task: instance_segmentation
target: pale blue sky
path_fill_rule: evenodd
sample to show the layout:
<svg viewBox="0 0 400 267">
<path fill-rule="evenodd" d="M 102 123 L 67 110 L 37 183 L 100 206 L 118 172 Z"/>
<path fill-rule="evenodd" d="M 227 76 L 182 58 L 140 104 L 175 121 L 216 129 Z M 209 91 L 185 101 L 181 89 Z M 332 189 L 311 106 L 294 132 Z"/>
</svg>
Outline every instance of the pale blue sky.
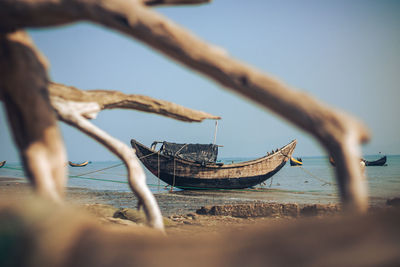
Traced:
<svg viewBox="0 0 400 267">
<path fill-rule="evenodd" d="M 291 86 L 308 92 L 329 105 L 342 109 L 360 118 L 369 127 L 374 137 L 363 149 L 365 154 L 375 154 L 381 151 L 388 154 L 400 154 L 400 123 L 398 117 L 400 110 L 398 103 L 400 98 L 400 1 L 318 1 L 216 0 L 210 4 L 197 6 L 158 8 L 156 10 L 190 30 L 206 41 L 225 48 L 232 56 L 278 78 Z M 223 117 L 219 124 L 217 143 L 223 145 L 219 157 L 257 157 L 296 138 L 298 142 L 295 156 L 316 156 L 325 154 L 319 145 L 306 134 L 267 111 L 211 82 L 136 41 L 99 26 L 84 22 L 61 27 L 29 31 L 35 42 L 51 63 L 50 75 L 52 80 L 84 89 L 112 89 L 134 94 L 141 94 L 167 100 L 192 108 L 209 112 Z M 202 123 L 185 123 L 154 115 L 134 111 L 114 110 L 102 112 L 94 123 L 127 144 L 133 138 L 148 145 L 154 140 L 166 140 L 178 142 L 210 143 L 213 139 L 215 121 L 206 121 Z M 115 160 L 114 156 L 94 141 L 69 126 L 60 123 L 70 160 Z M 0 112 L 0 160 L 17 161 L 18 156 L 5 121 L 3 107 Z"/>
</svg>

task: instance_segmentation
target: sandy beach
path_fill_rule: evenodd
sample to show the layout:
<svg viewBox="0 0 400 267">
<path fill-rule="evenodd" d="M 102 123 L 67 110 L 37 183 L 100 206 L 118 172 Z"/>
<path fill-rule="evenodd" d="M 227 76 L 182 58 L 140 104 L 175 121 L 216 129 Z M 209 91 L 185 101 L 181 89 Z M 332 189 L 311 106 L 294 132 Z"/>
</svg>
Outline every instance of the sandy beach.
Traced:
<svg viewBox="0 0 400 267">
<path fill-rule="evenodd" d="M 319 194 L 306 196 L 300 193 L 292 192 L 286 192 L 274 189 L 251 189 L 247 190 L 200 190 L 194 191 L 188 190 L 154 194 L 162 214 L 169 221 L 166 225 L 167 231 L 174 234 L 184 233 L 211 232 L 223 231 L 228 224 L 231 231 L 233 226 L 240 228 L 259 223 L 270 223 L 295 220 L 302 217 L 300 213 L 302 209 L 313 207 L 319 209 L 314 215 L 323 216 L 334 213 L 340 209 L 339 201 L 336 195 L 327 195 L 322 198 Z M 66 204 L 70 205 L 93 209 L 101 209 L 105 207 L 113 209 L 135 209 L 137 205 L 137 199 L 132 192 L 123 192 L 83 189 L 85 188 L 67 187 L 66 192 Z M 26 179 L 0 177 L 0 200 L 13 199 L 24 200 L 33 195 L 31 186 Z M 262 215 L 253 210 L 248 206 L 267 205 L 269 209 L 275 205 L 280 205 L 285 208 L 295 205 L 299 210 L 298 214 L 269 213 Z M 231 209 L 237 207 L 248 209 L 246 215 L 236 215 L 232 212 L 218 214 L 213 216 L 202 215 L 201 209 L 209 210 L 214 207 L 227 207 Z M 385 202 L 381 199 L 372 202 L 372 207 L 385 207 Z M 98 210 L 95 215 L 112 217 L 112 214 L 103 215 Z M 333 207 L 335 208 L 335 212 L 331 212 Z"/>
<path fill-rule="evenodd" d="M 322 204 L 337 204 L 339 200 L 334 196 L 328 196 L 322 200 L 315 196 L 315 199 L 311 198 L 303 198 L 301 194 L 291 193 L 283 193 L 278 190 L 253 189 L 255 190 L 227 190 L 213 191 L 209 190 L 189 191 L 191 190 L 154 194 L 163 216 L 171 220 L 174 227 L 167 227 L 167 232 L 170 231 L 176 232 L 176 226 L 183 227 L 185 232 L 193 228 L 193 232 L 197 232 L 199 226 L 219 228 L 224 228 L 225 224 L 242 226 L 248 224 L 252 224 L 268 220 L 272 221 L 287 220 L 292 220 L 292 217 L 275 215 L 273 216 L 252 216 L 251 214 L 246 218 L 231 216 L 201 216 L 195 212 L 204 207 L 208 207 L 230 205 L 238 205 L 260 203 L 279 203 L 283 204 L 300 202 L 300 206 L 317 203 Z M 66 188 L 66 201 L 67 205 L 77 205 L 81 207 L 105 205 L 113 207 L 116 209 L 126 208 L 135 209 L 137 205 L 137 199 L 132 192 L 120 192 L 112 191 L 94 190 L 72 187 Z M 33 195 L 31 186 L 26 179 L 0 177 L 0 199 L 16 199 L 23 200 Z M 209 229 L 209 231 L 215 231 L 215 229 Z"/>
<path fill-rule="evenodd" d="M 8 266 L 189 266 L 292 266 L 395 266 L 399 263 L 400 233 L 398 226 L 400 218 L 399 209 L 389 207 L 380 201 L 371 206 L 367 216 L 343 216 L 335 197 L 329 196 L 321 203 L 305 203 L 311 199 L 298 196 L 287 199 L 287 193 L 276 191 L 180 191 L 155 195 L 164 218 L 166 237 L 145 226 L 146 218 L 135 210 L 137 201 L 133 194 L 128 192 L 97 191 L 78 188 L 66 188 L 66 205 L 59 206 L 33 198 L 31 186 L 23 179 L 1 177 L 0 182 L 0 237 L 7 238 L 7 249 L 14 252 L 4 259 L 19 264 Z"/>
<path fill-rule="evenodd" d="M 257 199 L 257 195 L 266 192 L 256 192 L 242 191 L 238 192 L 214 191 L 177 191 L 168 193 L 155 194 L 158 203 L 163 216 L 165 217 L 166 231 L 168 235 L 186 237 L 184 236 L 203 235 L 206 233 L 209 235 L 219 235 L 226 232 L 246 228 L 247 226 L 266 222 L 271 223 L 293 220 L 294 218 L 285 216 L 261 217 L 253 217 L 243 218 L 231 216 L 203 216 L 196 213 L 201 207 L 220 205 L 230 205 L 252 203 L 260 203 Z M 102 222 L 107 224 L 130 225 L 126 220 L 117 220 L 111 219 L 116 210 L 124 208 L 135 209 L 137 204 L 137 200 L 133 193 L 129 192 L 99 191 L 71 187 L 66 189 L 66 202 L 68 206 L 78 206 L 80 210 L 96 216 Z M 33 196 L 32 188 L 28 182 L 24 179 L 0 177 L 0 201 L 3 201 L 12 199 L 23 202 Z M 144 223 L 145 219 L 143 216 L 139 222 Z M 278 191 L 274 193 L 278 196 Z"/>
<path fill-rule="evenodd" d="M 338 204 L 339 200 L 336 195 L 324 195 L 322 199 L 320 195 L 304 194 L 296 192 L 289 192 L 276 189 L 246 189 L 244 190 L 176 190 L 165 193 L 159 193 L 153 194 L 156 198 L 163 216 L 182 215 L 193 212 L 205 206 L 223 205 L 253 203 L 298 203 L 299 205 L 316 204 Z M 133 193 L 102 190 L 95 190 L 73 187 L 68 187 L 66 190 L 66 203 L 82 205 L 85 204 L 104 204 L 122 208 L 135 208 L 137 204 L 137 200 Z M 0 197 L 6 197 L 10 196 L 17 197 L 24 197 L 31 194 L 31 188 L 27 180 L 19 178 L 14 178 L 0 177 Z"/>
</svg>

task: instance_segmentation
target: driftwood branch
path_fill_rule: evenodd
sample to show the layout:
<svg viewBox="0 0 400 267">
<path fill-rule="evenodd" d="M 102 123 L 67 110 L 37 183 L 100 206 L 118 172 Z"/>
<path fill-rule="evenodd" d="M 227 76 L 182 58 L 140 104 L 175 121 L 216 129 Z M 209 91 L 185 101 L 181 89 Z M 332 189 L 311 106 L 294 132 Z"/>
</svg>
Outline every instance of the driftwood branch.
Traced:
<svg viewBox="0 0 400 267">
<path fill-rule="evenodd" d="M 28 35 L 20 31 L 14 33 L 0 34 L 0 97 L 4 102 L 14 139 L 18 147 L 26 175 L 34 185 L 35 189 L 39 195 L 57 202 L 61 202 L 66 184 L 66 169 L 64 165 L 66 161 L 66 155 L 62 140 L 52 108 L 50 104 L 47 92 L 47 63 L 34 46 Z"/>
<path fill-rule="evenodd" d="M 332 218 L 328 216 L 318 219 L 277 220 L 273 223 L 246 223 L 252 227 L 244 227 L 244 223 L 222 223 L 217 220 L 216 224 L 202 220 L 195 226 L 173 231 L 174 235 L 162 237 L 150 229 L 139 227 L 114 227 L 99 224 L 99 219 L 89 217 L 81 211 L 67 207 L 61 209 L 43 201 L 31 200 L 11 205 L 5 201 L 0 201 L 0 234 L 3 243 L 7 239 L 6 253 L 2 253 L 3 266 L 61 267 L 69 266 L 78 267 L 96 266 L 107 267 L 129 267 L 133 266 L 148 267 L 175 267 L 180 266 L 205 267 L 281 266 L 399 266 L 400 258 L 400 213 L 398 208 L 393 208 L 382 211 L 377 210 L 366 215 L 346 216 Z M 194 229 L 206 228 L 202 235 Z"/>
<path fill-rule="evenodd" d="M 123 109 L 131 109 L 158 114 L 161 115 L 179 120 L 189 122 L 200 122 L 205 119 L 220 119 L 220 117 L 216 116 L 200 111 L 193 110 L 167 101 L 155 99 L 147 96 L 139 95 L 127 95 L 117 91 L 105 90 L 91 90 L 83 91 L 71 86 L 67 86 L 55 83 L 50 83 L 49 89 L 51 97 L 56 97 L 64 99 L 65 101 L 84 102 L 94 102 L 98 104 L 101 110 L 106 109 L 114 109 L 118 108 Z"/>
<path fill-rule="evenodd" d="M 132 109 L 159 114 L 184 121 L 201 121 L 205 119 L 217 119 L 221 118 L 207 113 L 186 108 L 167 101 L 157 100 L 146 96 L 136 95 L 127 95 L 117 91 L 95 90 L 83 91 L 74 87 L 53 83 L 49 83 L 49 89 L 52 105 L 58 115 L 59 119 L 78 129 L 93 138 L 106 147 L 113 153 L 119 157 L 126 165 L 128 173 L 128 180 L 131 188 L 144 208 L 150 226 L 163 231 L 163 223 L 161 213 L 154 197 L 148 188 L 146 182 L 146 178 L 134 150 L 118 140 L 114 138 L 91 123 L 86 119 L 91 119 L 96 117 L 97 113 L 104 109 L 112 109 L 117 108 Z"/>
<path fill-rule="evenodd" d="M 184 29 L 136 1 L 122 0 L 107 1 L 83 0 L 68 1 L 52 0 L 31 1 L 27 0 L 5 0 L 0 3 L 0 31 L 10 31 L 20 27 L 50 26 L 83 20 L 89 20 L 124 33 L 143 42 L 187 66 L 207 76 L 222 85 L 258 103 L 276 113 L 312 135 L 322 144 L 333 157 L 337 164 L 336 173 L 342 200 L 346 208 L 365 211 L 367 206 L 366 186 L 363 181 L 365 177 L 359 167 L 360 149 L 360 144 L 368 140 L 369 136 L 365 127 L 354 118 L 330 108 L 306 94 L 292 89 L 283 83 L 249 66 L 229 57 L 224 51 L 204 42 Z"/>
<path fill-rule="evenodd" d="M 212 1 L 210 0 L 142 0 L 142 3 L 147 6 L 160 6 L 179 5 L 193 5 L 209 3 Z"/>
<path fill-rule="evenodd" d="M 148 219 L 149 225 L 158 229 L 163 230 L 162 216 L 154 197 L 147 186 L 145 175 L 133 150 L 118 140 L 109 135 L 89 122 L 84 118 L 94 118 L 101 109 L 123 108 L 139 110 L 159 114 L 184 121 L 201 121 L 205 119 L 217 119 L 221 118 L 207 113 L 190 109 L 165 101 L 139 95 L 128 95 L 115 91 L 96 90 L 88 91 L 82 91 L 76 88 L 48 82 L 47 75 L 46 61 L 35 48 L 28 36 L 23 31 L 1 35 L 0 60 L 1 77 L 7 77 L 1 86 L 0 100 L 4 101 L 15 137 L 21 153 L 27 177 L 33 182 L 36 191 L 43 196 L 57 202 L 62 202 L 66 182 L 65 157 L 65 152 L 54 117 L 52 113 L 47 89 L 49 89 L 52 105 L 61 120 L 77 128 L 98 141 L 124 161 L 128 171 L 128 180 L 131 188 L 144 208 Z"/>
<path fill-rule="evenodd" d="M 117 7 L 115 17 L 111 20 L 121 20 L 117 23 L 126 23 L 126 16 L 119 17 L 119 8 L 127 8 L 127 13 L 133 17 L 132 8 L 133 5 L 145 6 L 172 5 L 182 5 L 208 3 L 212 0 L 133 0 L 123 1 L 119 0 L 114 5 L 113 1 L 107 0 L 28 0 L 2 0 L 0 3 L 0 32 L 9 32 L 19 28 L 30 27 L 39 27 L 59 25 L 82 20 L 93 20 L 90 16 L 100 16 L 105 9 L 107 13 Z M 95 11 L 93 10 L 101 6 L 99 10 Z"/>
<path fill-rule="evenodd" d="M 144 209 L 150 226 L 163 231 L 163 223 L 162 216 L 156 201 L 153 195 L 147 186 L 145 174 L 136 156 L 135 151 L 120 141 L 114 138 L 94 125 L 84 118 L 88 114 L 93 114 L 98 112 L 102 108 L 95 102 L 83 104 L 70 101 L 66 101 L 60 97 L 51 97 L 52 104 L 60 120 L 61 120 L 78 129 L 93 138 L 106 147 L 113 153 L 119 157 L 125 164 L 127 168 L 129 184 L 132 190 L 138 198 L 139 203 L 143 204 Z"/>
<path fill-rule="evenodd" d="M 113 9 L 101 4 L 94 4 L 99 12 L 95 16 L 92 12 L 87 18 L 98 23 L 118 30 L 142 41 L 165 54 L 191 68 L 204 74 L 224 86 L 235 91 L 273 111 L 317 138 L 328 151 L 337 161 L 336 175 L 338 180 L 342 200 L 347 208 L 366 211 L 367 205 L 367 193 L 363 174 L 359 167 L 360 149 L 359 145 L 368 139 L 368 132 L 358 121 L 325 105 L 306 94 L 292 89 L 273 78 L 251 67 L 231 58 L 214 47 L 209 45 L 187 31 L 155 12 L 133 2 L 128 5 L 126 1 L 114 1 Z M 85 1 L 84 6 L 88 6 Z"/>
</svg>

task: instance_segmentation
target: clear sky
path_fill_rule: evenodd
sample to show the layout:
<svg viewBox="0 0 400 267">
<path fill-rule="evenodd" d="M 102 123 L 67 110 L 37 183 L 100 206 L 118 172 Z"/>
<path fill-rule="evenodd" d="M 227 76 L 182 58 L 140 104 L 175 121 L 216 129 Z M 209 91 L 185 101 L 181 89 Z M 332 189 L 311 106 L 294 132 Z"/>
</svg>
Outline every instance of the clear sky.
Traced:
<svg viewBox="0 0 400 267">
<path fill-rule="evenodd" d="M 193 32 L 204 40 L 224 48 L 234 57 L 278 78 L 293 87 L 307 92 L 326 103 L 359 117 L 371 130 L 373 137 L 370 143 L 362 148 L 365 155 L 379 153 L 400 154 L 400 106 L 400 1 L 368 0 L 350 1 L 345 0 L 321 1 L 214 0 L 211 4 L 185 7 L 163 7 L 155 10 Z M 62 27 L 28 30 L 34 41 L 51 63 L 50 76 L 53 81 L 75 86 L 81 89 L 114 89 L 126 93 L 147 95 L 218 115 L 223 118 L 219 123 L 217 143 L 223 145 L 219 153 L 219 157 L 257 157 L 294 139 L 299 140 L 294 156 L 317 156 L 325 154 L 320 146 L 308 135 L 266 110 L 231 92 L 132 39 L 105 28 L 89 23 L 83 22 Z M 212 143 L 214 134 L 214 120 L 201 123 L 186 123 L 155 115 L 135 111 L 121 110 L 102 111 L 94 123 L 127 144 L 134 138 L 148 146 L 154 140 L 165 140 L 179 142 Z M 67 125 L 60 123 L 69 158 L 73 161 L 88 160 L 116 160 L 115 156 L 94 141 Z M 3 105 L 0 112 L 0 160 L 19 161 L 6 121 Z"/>
</svg>

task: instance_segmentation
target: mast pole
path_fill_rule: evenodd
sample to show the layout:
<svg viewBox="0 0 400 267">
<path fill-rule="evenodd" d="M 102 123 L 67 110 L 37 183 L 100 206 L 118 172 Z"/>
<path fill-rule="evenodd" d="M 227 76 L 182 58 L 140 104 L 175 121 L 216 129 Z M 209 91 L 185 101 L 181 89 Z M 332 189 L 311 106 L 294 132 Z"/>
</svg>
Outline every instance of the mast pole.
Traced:
<svg viewBox="0 0 400 267">
<path fill-rule="evenodd" d="M 213 143 L 215 146 L 216 142 L 217 131 L 218 125 L 218 120 L 215 121 L 215 126 L 214 139 Z"/>
</svg>

